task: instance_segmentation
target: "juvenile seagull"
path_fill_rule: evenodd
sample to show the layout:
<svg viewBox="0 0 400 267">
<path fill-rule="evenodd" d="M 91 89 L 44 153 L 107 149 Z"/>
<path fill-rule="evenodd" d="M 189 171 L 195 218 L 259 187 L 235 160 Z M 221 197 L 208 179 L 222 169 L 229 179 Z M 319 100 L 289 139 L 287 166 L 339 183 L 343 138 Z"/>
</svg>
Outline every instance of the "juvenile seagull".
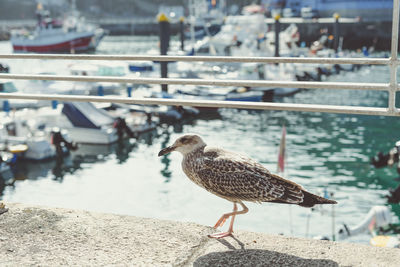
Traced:
<svg viewBox="0 0 400 267">
<path fill-rule="evenodd" d="M 173 151 L 177 151 L 181 152 L 183 156 L 182 167 L 186 175 L 195 183 L 210 192 L 233 203 L 233 212 L 223 214 L 213 228 L 216 229 L 224 224 L 227 219 L 231 216 L 231 221 L 228 231 L 223 233 L 216 233 L 208 236 L 214 238 L 222 238 L 232 234 L 235 215 L 247 213 L 248 209 L 241 201 L 264 202 L 270 202 L 292 204 L 296 204 L 305 207 L 311 207 L 317 204 L 336 204 L 337 202 L 332 200 L 326 199 L 308 192 L 301 186 L 293 182 L 276 175 L 270 173 L 265 167 L 253 160 L 244 156 L 218 148 L 210 147 L 197 135 L 188 135 L 180 136 L 172 145 L 161 150 L 157 156 L 161 156 L 169 153 Z M 237 203 L 241 205 L 243 209 L 239 211 L 237 207 Z"/>
</svg>

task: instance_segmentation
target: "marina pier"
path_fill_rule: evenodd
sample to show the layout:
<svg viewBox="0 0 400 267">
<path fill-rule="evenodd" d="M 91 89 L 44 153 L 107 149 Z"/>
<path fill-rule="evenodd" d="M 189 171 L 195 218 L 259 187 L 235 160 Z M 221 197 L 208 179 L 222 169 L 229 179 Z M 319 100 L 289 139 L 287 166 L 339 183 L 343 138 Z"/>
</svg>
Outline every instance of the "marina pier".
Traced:
<svg viewBox="0 0 400 267">
<path fill-rule="evenodd" d="M 391 37 L 391 21 L 363 21 L 356 18 L 340 18 L 341 30 L 341 34 L 344 40 L 343 45 L 343 49 L 357 49 L 363 46 L 369 46 L 374 45 L 377 50 L 389 50 Z M 159 26 L 156 18 L 126 18 L 122 19 L 114 18 L 89 19 L 89 22 L 99 25 L 104 29 L 107 30 L 109 35 L 158 35 L 159 30 Z M 300 37 L 300 42 L 304 41 L 309 44 L 319 38 L 321 29 L 327 28 L 329 32 L 333 33 L 333 25 L 335 21 L 332 16 L 327 18 L 310 19 L 296 18 L 281 18 L 282 30 L 292 23 L 295 23 L 299 29 Z M 9 30 L 19 28 L 34 29 L 36 21 L 32 20 L 10 21 L 0 21 L 0 40 L 7 40 L 9 37 Z M 179 36 L 180 26 L 179 20 L 171 23 L 171 34 Z M 274 18 L 265 18 L 266 24 L 271 25 L 273 30 Z"/>
</svg>

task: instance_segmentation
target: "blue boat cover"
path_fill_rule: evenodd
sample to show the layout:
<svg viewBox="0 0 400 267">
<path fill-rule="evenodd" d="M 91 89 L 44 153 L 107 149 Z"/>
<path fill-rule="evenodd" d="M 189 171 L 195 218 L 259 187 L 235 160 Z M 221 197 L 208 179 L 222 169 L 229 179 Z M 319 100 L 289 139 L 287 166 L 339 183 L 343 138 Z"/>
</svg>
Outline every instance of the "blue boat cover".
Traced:
<svg viewBox="0 0 400 267">
<path fill-rule="evenodd" d="M 153 71 L 153 66 L 149 65 L 129 65 L 129 70 L 133 72 L 138 72 Z"/>
<path fill-rule="evenodd" d="M 62 111 L 67 117 L 74 126 L 77 127 L 89 128 L 98 129 L 105 125 L 110 125 L 114 122 L 114 118 L 105 111 L 101 109 L 96 108 L 92 103 L 80 102 L 65 102 Z"/>
</svg>

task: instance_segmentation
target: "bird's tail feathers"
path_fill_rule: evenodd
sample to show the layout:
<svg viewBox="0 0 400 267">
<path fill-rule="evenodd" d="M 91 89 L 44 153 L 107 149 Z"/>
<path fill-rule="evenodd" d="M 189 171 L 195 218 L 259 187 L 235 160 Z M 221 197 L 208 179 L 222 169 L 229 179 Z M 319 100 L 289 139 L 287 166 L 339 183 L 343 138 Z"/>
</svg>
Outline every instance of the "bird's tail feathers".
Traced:
<svg viewBox="0 0 400 267">
<path fill-rule="evenodd" d="M 317 204 L 337 204 L 337 202 L 333 200 L 327 199 L 322 197 L 308 192 L 303 190 L 304 197 L 303 198 L 303 202 L 302 202 L 297 205 L 304 207 L 312 207 Z"/>
</svg>

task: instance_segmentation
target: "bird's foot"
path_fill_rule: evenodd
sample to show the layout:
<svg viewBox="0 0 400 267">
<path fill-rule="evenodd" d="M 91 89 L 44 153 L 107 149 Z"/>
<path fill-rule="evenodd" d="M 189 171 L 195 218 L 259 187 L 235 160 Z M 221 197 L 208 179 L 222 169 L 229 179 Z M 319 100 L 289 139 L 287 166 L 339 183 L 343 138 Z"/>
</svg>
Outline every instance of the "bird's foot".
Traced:
<svg viewBox="0 0 400 267">
<path fill-rule="evenodd" d="M 232 232 L 224 232 L 222 233 L 216 233 L 208 235 L 209 239 L 210 238 L 220 239 L 228 236 L 232 236 Z"/>
</svg>

